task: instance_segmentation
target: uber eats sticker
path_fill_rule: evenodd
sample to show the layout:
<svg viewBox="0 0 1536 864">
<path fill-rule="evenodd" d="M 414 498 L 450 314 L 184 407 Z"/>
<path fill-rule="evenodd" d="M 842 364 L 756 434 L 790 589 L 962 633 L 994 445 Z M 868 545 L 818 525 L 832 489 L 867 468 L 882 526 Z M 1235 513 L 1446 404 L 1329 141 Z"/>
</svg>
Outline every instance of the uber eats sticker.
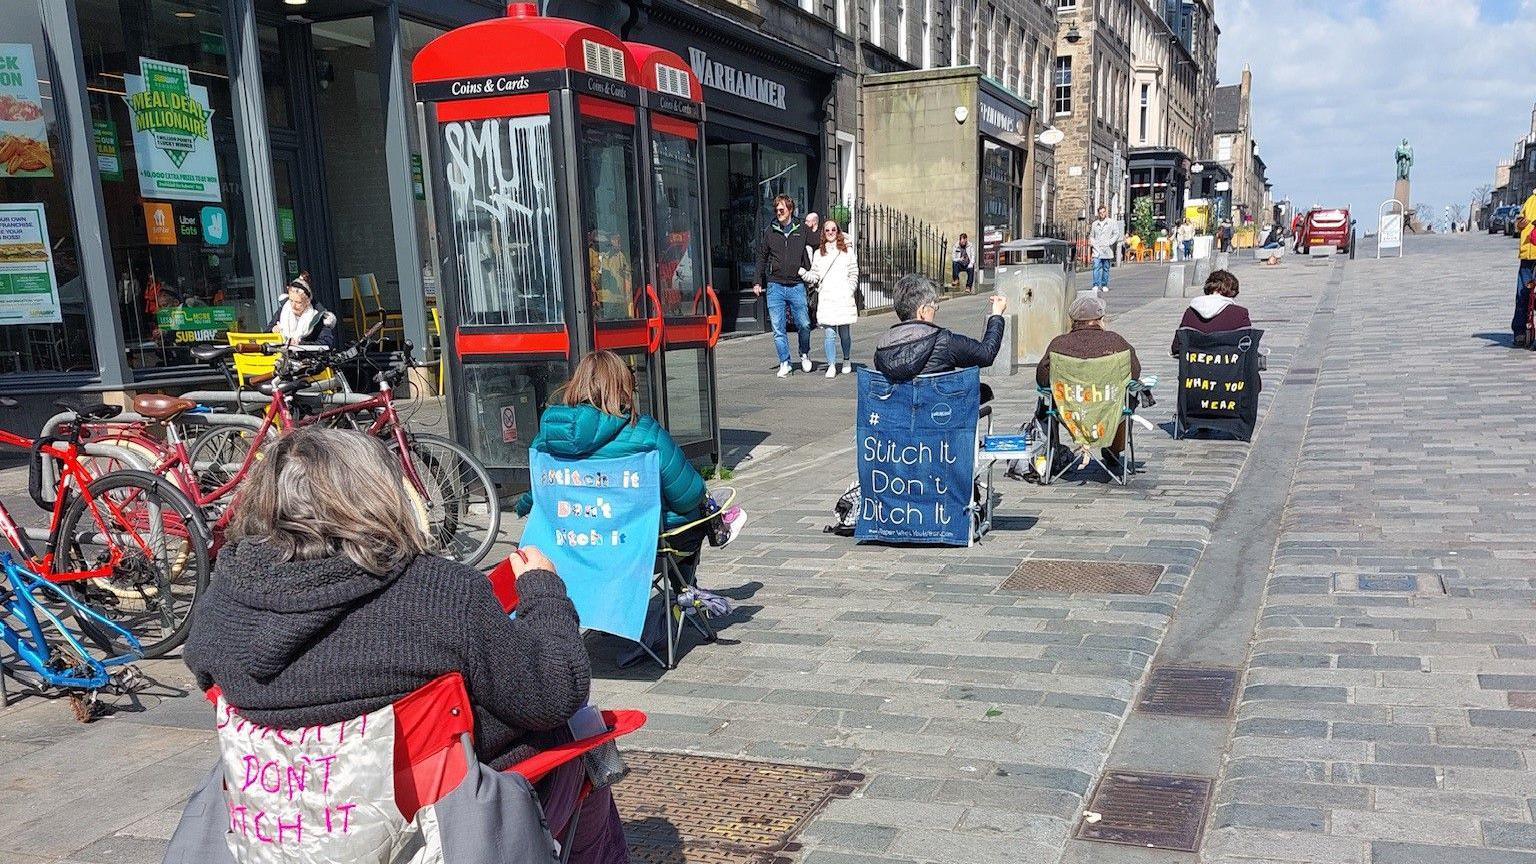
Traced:
<svg viewBox="0 0 1536 864">
<path fill-rule="evenodd" d="M 212 112 L 206 87 L 190 83 L 190 70 L 184 65 L 140 57 L 141 75 L 125 75 L 126 91 L 125 99 L 129 108 L 137 157 L 141 197 L 218 203 L 221 199 L 218 170 L 211 133 Z"/>
</svg>

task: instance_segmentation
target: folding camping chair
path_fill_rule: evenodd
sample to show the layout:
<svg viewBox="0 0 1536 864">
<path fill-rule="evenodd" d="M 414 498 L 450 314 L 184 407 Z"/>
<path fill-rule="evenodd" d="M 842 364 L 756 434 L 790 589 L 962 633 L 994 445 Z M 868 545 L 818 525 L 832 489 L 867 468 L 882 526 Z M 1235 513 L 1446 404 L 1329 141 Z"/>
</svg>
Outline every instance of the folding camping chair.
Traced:
<svg viewBox="0 0 1536 864">
<path fill-rule="evenodd" d="M 566 459 L 535 449 L 529 453 L 533 505 L 521 543 L 538 547 L 554 562 L 585 628 L 610 633 L 635 642 L 665 669 L 674 668 L 685 619 L 709 642 L 717 638 L 707 619 L 707 609 L 697 600 L 695 580 L 684 575 L 679 563 L 689 554 L 679 548 L 682 536 L 708 522 L 712 515 L 669 529 L 663 523 L 659 461 L 655 451 L 613 459 Z M 665 660 L 647 644 L 645 629 L 653 596 L 659 596 L 666 651 Z M 722 508 L 729 506 L 733 491 Z"/>
<path fill-rule="evenodd" d="M 642 727 L 647 717 L 639 711 L 601 711 L 605 732 L 548 749 L 499 773 L 479 761 L 473 747 L 474 713 L 463 679 L 456 671 L 442 676 L 393 703 L 358 718 L 322 726 L 280 731 L 244 720 L 216 686 L 204 694 L 214 706 L 220 746 L 220 760 L 190 798 L 163 860 L 169 864 L 233 864 L 237 860 L 256 860 L 250 853 L 259 848 L 281 852 L 282 860 L 327 860 L 382 864 L 404 859 L 413 848 L 438 851 L 421 859 L 446 864 L 509 855 L 511 860 L 569 860 L 583 802 L 593 791 L 618 781 L 627 773 L 611 742 Z M 557 842 L 531 785 L 577 758 L 583 758 L 585 774 L 572 811 Z"/>
<path fill-rule="evenodd" d="M 1150 389 L 1131 377 L 1130 352 L 1124 351 L 1099 358 L 1082 359 L 1051 353 L 1050 387 L 1037 388 L 1037 395 L 1046 408 L 1046 428 L 1047 452 L 1051 460 L 1041 477 L 1041 483 L 1047 485 L 1061 477 L 1077 463 L 1080 455 L 1101 468 L 1118 484 L 1126 485 L 1135 472 L 1134 424 L 1137 395 L 1142 389 Z M 1120 455 L 1118 470 L 1106 464 L 1100 451 L 1112 443 L 1122 425 L 1125 429 L 1125 451 Z M 1072 444 L 1075 458 L 1059 466 L 1055 464 L 1055 448 L 1063 430 Z"/>
</svg>

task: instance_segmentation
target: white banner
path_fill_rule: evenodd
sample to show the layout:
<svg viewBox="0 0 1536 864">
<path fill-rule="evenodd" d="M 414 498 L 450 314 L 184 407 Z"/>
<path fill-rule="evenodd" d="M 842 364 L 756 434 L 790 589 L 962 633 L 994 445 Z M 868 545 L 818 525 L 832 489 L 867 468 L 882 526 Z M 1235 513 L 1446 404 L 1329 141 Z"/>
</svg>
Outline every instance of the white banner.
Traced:
<svg viewBox="0 0 1536 864">
<path fill-rule="evenodd" d="M 1378 248 L 1396 248 L 1401 247 L 1403 218 L 1402 214 L 1397 213 L 1381 214 L 1378 232 Z"/>
</svg>

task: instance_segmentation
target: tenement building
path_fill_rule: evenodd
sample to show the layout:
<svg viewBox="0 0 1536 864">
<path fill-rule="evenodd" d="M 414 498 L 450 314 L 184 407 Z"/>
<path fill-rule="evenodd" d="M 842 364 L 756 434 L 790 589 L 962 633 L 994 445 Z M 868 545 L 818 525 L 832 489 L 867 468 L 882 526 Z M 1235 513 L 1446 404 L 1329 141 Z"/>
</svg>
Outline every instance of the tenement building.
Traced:
<svg viewBox="0 0 1536 864">
<path fill-rule="evenodd" d="M 1130 89 L 1132 78 L 1130 40 L 1133 0 L 1057 0 L 1056 56 L 1054 60 L 1048 113 L 1055 125 L 1066 137 L 1056 148 L 1056 212 L 1060 220 L 1080 223 L 1084 231 L 1101 205 L 1115 215 L 1123 214 L 1126 172 Z"/>
</svg>

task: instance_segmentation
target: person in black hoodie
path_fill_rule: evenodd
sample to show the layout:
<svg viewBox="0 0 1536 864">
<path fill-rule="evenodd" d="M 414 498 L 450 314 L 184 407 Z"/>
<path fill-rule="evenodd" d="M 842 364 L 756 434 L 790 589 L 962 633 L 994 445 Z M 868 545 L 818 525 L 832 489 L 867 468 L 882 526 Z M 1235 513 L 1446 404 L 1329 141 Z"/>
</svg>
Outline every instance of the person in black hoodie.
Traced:
<svg viewBox="0 0 1536 864">
<path fill-rule="evenodd" d="M 811 323 L 804 275 L 810 265 L 809 247 L 820 240 L 808 233 L 806 227 L 794 220 L 796 203 L 789 195 L 779 194 L 773 200 L 775 219 L 766 226 L 759 238 L 755 252 L 756 277 L 753 293 L 763 297 L 766 288 L 766 302 L 772 327 L 779 366 L 776 376 L 783 378 L 791 373 L 791 358 L 787 333 L 787 317 L 792 314 L 797 332 L 801 369 L 808 374 L 814 367 L 809 357 Z"/>
<path fill-rule="evenodd" d="M 430 553 L 391 458 L 377 439 L 356 431 L 309 427 L 287 435 L 268 447 L 244 485 L 210 586 L 195 606 L 184 658 L 202 689 L 216 685 L 244 719 L 284 730 L 343 722 L 385 707 L 450 671 L 462 674 L 473 707 L 475 749 L 481 761 L 500 771 L 552 745 L 571 740 L 566 722 L 587 703 L 591 670 L 574 608 L 546 556 L 527 548 L 511 559 L 519 598 L 515 620 L 505 615 L 484 574 Z M 613 864 L 628 861 L 617 810 L 607 790 L 597 790 L 582 805 L 573 861 Z M 582 769 L 579 759 L 537 785 L 556 836 L 572 812 Z"/>
<path fill-rule="evenodd" d="M 990 312 L 983 337 L 979 342 L 933 323 L 938 308 L 938 289 L 932 280 L 918 274 L 907 274 L 898 280 L 894 289 L 894 307 L 900 322 L 888 330 L 878 341 L 874 357 L 875 369 L 893 382 L 907 382 L 920 375 L 952 371 L 956 369 L 991 366 L 1001 347 L 1005 324 L 1002 314 L 1006 309 L 1006 299 L 998 294 L 990 298 Z M 987 396 L 987 388 L 983 387 L 983 396 Z"/>
</svg>

